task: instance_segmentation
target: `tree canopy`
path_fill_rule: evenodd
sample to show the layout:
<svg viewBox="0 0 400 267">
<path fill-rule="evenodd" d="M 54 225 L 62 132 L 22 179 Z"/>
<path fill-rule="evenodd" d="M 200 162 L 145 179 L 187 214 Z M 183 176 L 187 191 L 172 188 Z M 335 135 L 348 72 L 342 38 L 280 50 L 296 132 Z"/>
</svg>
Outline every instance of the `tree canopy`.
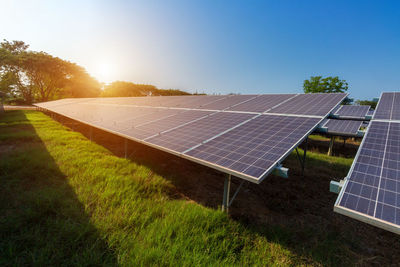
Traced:
<svg viewBox="0 0 400 267">
<path fill-rule="evenodd" d="M 101 84 L 88 74 L 85 69 L 71 62 L 50 55 L 44 52 L 28 51 L 29 46 L 21 41 L 14 41 L 10 42 L 5 39 L 0 45 L 0 91 L 4 93 L 8 98 L 15 99 L 19 99 L 22 103 L 30 104 L 36 101 L 46 101 L 66 97 L 94 97 L 99 96 L 101 89 Z"/>
<path fill-rule="evenodd" d="M 341 80 L 338 76 L 332 77 L 328 77 L 324 78 L 321 76 L 311 76 L 310 80 L 305 80 L 303 84 L 303 89 L 305 93 L 342 93 L 347 91 L 348 89 L 348 84 L 345 80 Z"/>
</svg>

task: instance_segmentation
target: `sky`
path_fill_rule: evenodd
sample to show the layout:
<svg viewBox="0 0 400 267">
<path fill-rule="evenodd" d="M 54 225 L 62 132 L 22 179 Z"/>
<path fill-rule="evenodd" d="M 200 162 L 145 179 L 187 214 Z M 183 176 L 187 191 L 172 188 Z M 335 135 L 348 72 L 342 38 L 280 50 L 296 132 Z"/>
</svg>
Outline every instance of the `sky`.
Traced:
<svg viewBox="0 0 400 267">
<path fill-rule="evenodd" d="M 31 50 L 44 52 L 80 64 L 93 76 L 102 82 L 108 83 L 119 80 L 155 85 L 160 88 L 174 88 L 194 92 L 213 94 L 239 93 L 244 94 L 283 93 L 301 93 L 303 81 L 311 76 L 338 76 L 348 82 L 350 97 L 357 99 L 369 99 L 380 96 L 381 91 L 400 91 L 400 1 L 329 1 L 325 0 L 289 1 L 238 1 L 204 0 L 82 1 L 1 0 L 0 39 L 21 40 L 29 44 Z"/>
</svg>

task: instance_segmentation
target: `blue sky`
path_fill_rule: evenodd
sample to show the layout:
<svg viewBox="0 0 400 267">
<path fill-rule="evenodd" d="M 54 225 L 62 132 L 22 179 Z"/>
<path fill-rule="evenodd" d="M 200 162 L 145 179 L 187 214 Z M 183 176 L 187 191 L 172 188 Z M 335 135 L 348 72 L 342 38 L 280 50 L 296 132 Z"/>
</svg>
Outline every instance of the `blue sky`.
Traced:
<svg viewBox="0 0 400 267">
<path fill-rule="evenodd" d="M 0 20 L 0 39 L 22 40 L 31 45 L 31 50 L 40 50 L 77 63 L 102 82 L 121 80 L 152 84 L 162 88 L 177 88 L 192 92 L 221 93 L 285 93 L 302 92 L 303 80 L 315 75 L 336 76 L 347 80 L 350 86 L 349 92 L 355 99 L 367 99 L 379 96 L 381 91 L 400 91 L 400 1 L 222 1 L 218 0 L 210 1 L 191 0 L 181 1 L 164 0 L 156 1 L 21 1 L 4 0 Z"/>
</svg>

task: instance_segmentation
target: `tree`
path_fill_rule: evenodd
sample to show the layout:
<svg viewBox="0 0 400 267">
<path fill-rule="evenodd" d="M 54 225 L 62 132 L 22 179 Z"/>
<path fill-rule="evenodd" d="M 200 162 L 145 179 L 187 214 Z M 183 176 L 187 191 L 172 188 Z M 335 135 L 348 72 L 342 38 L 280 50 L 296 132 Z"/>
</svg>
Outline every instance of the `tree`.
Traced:
<svg viewBox="0 0 400 267">
<path fill-rule="evenodd" d="M 33 90 L 35 94 L 36 100 L 43 102 L 54 99 L 55 95 L 59 93 L 66 84 L 67 80 L 68 71 L 66 62 L 56 57 L 54 57 L 43 52 L 32 52 L 28 53 L 24 53 L 22 65 L 26 75 L 30 82 L 30 86 Z"/>
<path fill-rule="evenodd" d="M 303 89 L 305 93 L 342 93 L 347 91 L 348 89 L 348 84 L 345 80 L 341 80 L 338 76 L 334 77 L 328 77 L 324 78 L 321 76 L 311 76 L 310 80 L 305 80 L 303 84 Z"/>
<path fill-rule="evenodd" d="M 20 97 L 24 99 L 28 104 L 32 103 L 33 99 L 33 91 L 28 82 L 22 66 L 22 54 L 25 53 L 29 45 L 27 45 L 21 41 L 14 41 L 10 42 L 5 40 L 0 43 L 0 70 L 1 86 L 0 90 L 2 90 L 5 95 L 11 95 L 14 97 Z"/>
<path fill-rule="evenodd" d="M 98 97 L 101 91 L 100 83 L 88 74 L 85 69 L 75 64 L 50 55 L 44 52 L 27 51 L 28 45 L 21 41 L 14 41 L 10 42 L 5 40 L 0 45 L 0 90 L 11 97 L 18 98 L 22 98 L 26 104 L 30 104 L 34 101 L 46 101 L 64 97 Z"/>
<path fill-rule="evenodd" d="M 60 97 L 71 97 L 75 98 L 84 97 L 98 97 L 101 92 L 101 84 L 94 78 L 90 76 L 84 68 L 74 63 L 68 62 L 68 81 L 64 89 L 61 93 Z"/>
</svg>

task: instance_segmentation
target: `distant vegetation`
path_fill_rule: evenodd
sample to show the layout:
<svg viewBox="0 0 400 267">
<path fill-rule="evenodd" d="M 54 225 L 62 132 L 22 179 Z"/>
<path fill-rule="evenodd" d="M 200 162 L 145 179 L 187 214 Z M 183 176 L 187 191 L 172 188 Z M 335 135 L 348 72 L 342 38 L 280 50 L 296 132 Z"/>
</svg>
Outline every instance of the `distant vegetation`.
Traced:
<svg viewBox="0 0 400 267">
<path fill-rule="evenodd" d="M 165 90 L 159 89 L 152 85 L 144 85 L 127 82 L 115 82 L 105 87 L 105 92 L 101 90 L 102 84 L 88 74 L 84 68 L 74 63 L 55 57 L 44 52 L 39 52 L 28 50 L 29 46 L 22 41 L 10 41 L 4 40 L 0 45 L 0 92 L 4 94 L 7 102 L 18 104 L 31 104 L 35 102 L 42 102 L 57 99 L 71 97 L 125 96 L 167 95 L 186 95 L 190 93 L 172 89 Z"/>
<path fill-rule="evenodd" d="M 21 41 L 14 41 L 10 42 L 6 40 L 0 44 L 0 90 L 5 94 L 8 99 L 17 103 L 31 104 L 36 101 L 46 101 L 54 99 L 69 97 L 91 97 L 100 95 L 100 83 L 88 74 L 84 68 L 68 61 L 50 55 L 44 52 L 37 52 L 28 50 L 29 45 Z"/>
<path fill-rule="evenodd" d="M 180 90 L 172 89 L 163 90 L 165 89 L 159 89 L 153 85 L 140 84 L 132 83 L 133 82 L 116 81 L 106 86 L 100 96 L 107 97 L 129 97 L 146 96 L 150 96 L 160 95 L 164 96 L 179 95 L 189 95 L 189 93 Z"/>
<path fill-rule="evenodd" d="M 358 105 L 367 105 L 371 106 L 372 109 L 375 109 L 377 105 L 378 101 L 377 101 L 378 99 L 374 100 L 357 100 L 356 103 Z"/>
</svg>

